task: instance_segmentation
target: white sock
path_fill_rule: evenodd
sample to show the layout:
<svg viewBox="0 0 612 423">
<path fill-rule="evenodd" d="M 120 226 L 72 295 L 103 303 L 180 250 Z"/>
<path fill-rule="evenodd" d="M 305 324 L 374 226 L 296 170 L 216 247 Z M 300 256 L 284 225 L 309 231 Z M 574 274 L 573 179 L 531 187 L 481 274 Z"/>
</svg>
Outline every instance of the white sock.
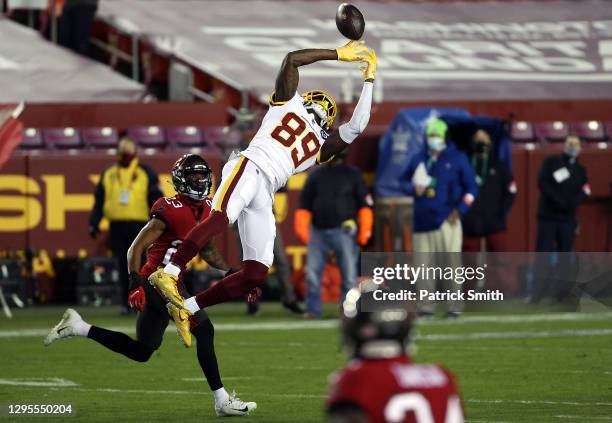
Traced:
<svg viewBox="0 0 612 423">
<path fill-rule="evenodd" d="M 75 335 L 87 337 L 92 325 L 87 323 L 83 320 L 79 320 L 81 321 L 75 322 L 73 326 L 75 331 Z"/>
<path fill-rule="evenodd" d="M 224 404 L 223 403 L 229 398 L 229 394 L 227 392 L 224 387 L 222 387 L 212 392 L 216 403 L 218 405 Z"/>
<path fill-rule="evenodd" d="M 184 307 L 193 314 L 194 314 L 201 309 L 197 303 L 196 298 L 197 297 L 193 296 L 188 298 L 184 301 Z"/>
<path fill-rule="evenodd" d="M 167 264 L 164 269 L 164 273 L 170 274 L 174 276 L 178 277 L 181 271 L 181 269 L 177 266 L 170 262 L 170 263 Z"/>
</svg>

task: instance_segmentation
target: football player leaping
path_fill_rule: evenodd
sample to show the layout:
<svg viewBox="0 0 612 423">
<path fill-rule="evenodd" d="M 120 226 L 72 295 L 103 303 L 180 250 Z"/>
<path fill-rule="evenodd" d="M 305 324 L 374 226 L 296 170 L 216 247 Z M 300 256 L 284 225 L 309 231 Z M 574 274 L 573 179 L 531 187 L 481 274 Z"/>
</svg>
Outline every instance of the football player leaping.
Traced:
<svg viewBox="0 0 612 423">
<path fill-rule="evenodd" d="M 139 310 L 136 326 L 136 340 L 122 333 L 87 324 L 76 311 L 71 309 L 66 310 L 60 323 L 53 328 L 43 343 L 47 346 L 56 340 L 76 336 L 85 336 L 96 341 L 107 348 L 138 362 L 146 362 L 159 347 L 169 321 L 168 312 L 178 321 L 183 321 L 178 315 L 185 312 L 170 303 L 166 305 L 164 299 L 146 282 L 146 278 L 158 267 L 168 262 L 169 258 L 190 230 L 209 215 L 211 202 L 208 196 L 211 186 L 212 175 L 207 163 L 199 156 L 191 154 L 181 157 L 175 164 L 172 171 L 173 185 L 178 194 L 172 197 L 160 198 L 152 207 L 150 220 L 133 242 L 128 252 L 128 262 L 131 284 L 129 298 L 129 304 Z M 220 416 L 241 416 L 256 408 L 255 402 L 243 402 L 233 394 L 228 394 L 222 384 L 213 343 L 214 328 L 204 310 L 191 316 L 186 324 L 176 325 L 185 346 L 191 346 L 191 332 L 197 340 L 197 357 L 214 397 L 216 414 Z M 212 243 L 208 243 L 199 253 L 210 265 L 226 271 L 230 270 Z M 141 257 L 146 250 L 148 260 L 141 269 Z"/>
<path fill-rule="evenodd" d="M 272 209 L 274 194 L 294 174 L 305 170 L 317 163 L 325 163 L 352 143 L 365 128 L 370 116 L 373 86 L 377 65 L 375 53 L 364 46 L 362 42 L 352 41 L 335 50 L 317 49 L 298 50 L 287 54 L 277 77 L 274 93 L 270 96 L 270 107 L 256 135 L 245 150 L 232 157 L 223 168 L 221 184 L 213 199 L 213 212 L 205 221 L 192 229 L 167 266 L 155 272 L 148 279 L 167 299 L 178 307 L 192 313 L 209 306 L 242 296 L 266 281 L 269 268 L 273 261 L 273 247 L 275 235 L 275 221 Z M 214 286 L 185 301 L 177 289 L 177 280 L 190 259 L 212 238 L 237 220 L 243 252 L 243 269 L 227 277 Z M 298 68 L 323 60 L 336 60 L 350 62 L 361 61 L 365 80 L 359 101 L 349 122 L 343 124 L 336 130 L 330 130 L 337 113 L 336 102 L 327 92 L 311 91 L 301 95 L 297 92 L 299 77 Z M 178 314 L 177 326 L 189 324 L 184 315 Z"/>
</svg>

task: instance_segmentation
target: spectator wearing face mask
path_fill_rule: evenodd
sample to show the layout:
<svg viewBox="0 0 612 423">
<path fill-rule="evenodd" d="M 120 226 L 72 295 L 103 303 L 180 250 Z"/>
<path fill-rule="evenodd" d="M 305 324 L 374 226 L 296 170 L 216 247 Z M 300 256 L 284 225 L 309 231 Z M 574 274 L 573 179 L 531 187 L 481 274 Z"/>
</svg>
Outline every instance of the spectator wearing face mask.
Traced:
<svg viewBox="0 0 612 423">
<path fill-rule="evenodd" d="M 540 169 L 538 180 L 538 185 L 540 192 L 539 206 L 537 213 L 537 235 L 536 248 L 538 252 L 569 252 L 573 250 L 577 224 L 576 211 L 578 207 L 591 193 L 588 181 L 586 169 L 580 164 L 578 159 L 581 149 L 580 139 L 575 136 L 568 136 L 565 142 L 564 150 L 562 154 L 547 157 L 543 162 Z"/>
<path fill-rule="evenodd" d="M 139 162 L 136 152 L 136 147 L 133 141 L 124 137 L 119 143 L 117 151 L 117 162 L 102 172 L 100 179 L 95 191 L 95 203 L 90 216 L 90 236 L 94 239 L 98 236 L 100 222 L 104 216 L 110 223 L 109 230 L 111 249 L 118 262 L 121 287 L 122 313 L 129 312 L 127 301 L 129 282 L 127 260 L 127 252 L 133 240 L 148 220 L 150 209 L 157 199 L 162 196 L 159 186 L 159 179 L 156 173 L 146 165 Z"/>
<path fill-rule="evenodd" d="M 511 171 L 506 164 L 498 160 L 493 150 L 493 144 L 489 134 L 482 129 L 473 134 L 471 163 L 476 175 L 476 180 L 479 186 L 479 192 L 474 202 L 462 219 L 462 224 L 464 233 L 463 242 L 463 251 L 474 252 L 481 251 L 482 242 L 485 242 L 485 250 L 493 252 L 504 251 L 503 237 L 506 227 L 507 216 L 513 204 L 517 190 Z"/>
<path fill-rule="evenodd" d="M 460 218 L 468 211 L 478 192 L 478 187 L 473 169 L 466 154 L 458 150 L 452 142 L 447 142 L 448 126 L 443 120 L 431 119 L 426 126 L 426 136 L 427 148 L 412 158 L 405 173 L 400 180 L 401 185 L 407 195 L 414 196 L 413 251 L 417 253 L 445 252 L 452 253 L 460 253 L 462 246 L 462 228 Z M 425 316 L 433 314 L 433 302 L 425 301 L 419 304 L 419 314 Z M 449 303 L 446 310 L 450 318 L 458 315 L 460 305 L 456 303 Z M 418 289 L 427 289 L 435 292 L 435 281 L 422 281 Z M 457 290 L 454 281 L 444 281 L 450 283 L 443 288 Z M 457 254 L 448 256 L 453 262 L 457 260 Z M 461 263 L 445 263 L 451 265 L 458 265 Z"/>
<path fill-rule="evenodd" d="M 542 299 L 551 295 L 556 301 L 563 302 L 571 298 L 577 270 L 572 254 L 577 226 L 576 211 L 578 207 L 591 193 L 585 168 L 578 161 L 581 148 L 580 139 L 574 135 L 566 138 L 563 153 L 550 156 L 543 161 L 539 172 L 538 185 L 540 192 L 539 206 L 537 213 L 537 230 L 536 249 L 540 254 L 536 255 L 533 277 L 533 286 L 529 294 L 529 302 L 538 304 Z"/>
</svg>

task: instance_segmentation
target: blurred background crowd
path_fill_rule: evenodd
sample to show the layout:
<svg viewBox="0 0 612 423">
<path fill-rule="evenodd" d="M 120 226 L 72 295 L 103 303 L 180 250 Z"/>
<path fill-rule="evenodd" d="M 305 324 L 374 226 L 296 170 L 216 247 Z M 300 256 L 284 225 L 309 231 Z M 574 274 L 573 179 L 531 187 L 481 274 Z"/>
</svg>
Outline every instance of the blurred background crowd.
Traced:
<svg viewBox="0 0 612 423">
<path fill-rule="evenodd" d="M 589 45 L 582 51 L 562 50 L 563 16 L 551 13 L 550 33 L 524 33 L 519 41 L 500 23 L 477 26 L 481 2 L 362 2 L 367 22 L 366 37 L 380 53 L 381 64 L 373 114 L 368 129 L 343 158 L 293 178 L 274 200 L 278 228 L 274 263 L 263 299 L 280 300 L 289 311 L 320 319 L 322 302 L 337 302 L 358 280 L 360 251 L 443 252 L 612 251 L 612 154 L 609 149 L 612 132 L 612 89 L 609 80 L 608 57 L 593 56 Z M 265 32 L 274 22 L 264 14 L 250 18 L 251 31 L 240 20 L 229 27 L 215 26 L 214 11 L 192 30 L 186 30 L 195 2 L 156 1 L 149 12 L 142 1 L 67 0 L 63 1 L 3 0 L 0 27 L 0 90 L 0 181 L 0 258 L 1 299 L 7 315 L 13 305 L 61 302 L 102 305 L 118 303 L 127 314 L 127 248 L 148 219 L 150 206 L 161 196 L 174 194 L 169 178 L 171 164 L 184 152 L 196 152 L 208 160 L 218 184 L 221 167 L 231 152 L 247 145 L 264 113 L 266 92 L 272 87 L 279 55 L 318 43 L 317 20 L 334 14 L 329 2 L 297 2 L 309 16 L 304 27 Z M 340 117 L 350 115 L 359 86 L 357 76 L 325 67 L 328 72 L 305 74 L 305 83 L 332 90 L 340 104 Z M 531 283 L 527 271 L 512 279 L 510 290 L 534 303 L 556 288 Z M 220 273 L 201 262 L 193 262 L 186 282 L 198 291 L 219 279 Z M 440 22 L 424 22 L 416 36 L 395 21 L 403 9 L 415 22 L 436 8 Z M 240 255 L 234 234 L 230 229 L 217 242 L 231 264 L 238 265 Z M 596 11 L 582 10 L 581 20 L 593 25 L 589 44 L 605 36 L 611 27 L 597 24 Z M 521 2 L 492 1 L 486 6 L 510 11 L 509 19 L 523 23 Z M 463 27 L 447 20 L 452 8 L 463 8 L 476 23 Z M 596 67 L 577 75 L 577 58 Z M 334 45 L 339 35 L 328 31 L 325 42 Z M 257 314 L 259 303 L 249 303 L 246 312 Z M 456 317 L 460 311 L 450 306 L 446 315 Z M 424 306 L 419 312 L 425 316 L 435 311 Z M 556 46 L 541 44 L 548 38 L 557 40 Z M 500 32 L 493 42 L 486 31 Z M 223 11 L 224 1 L 209 9 Z M 286 7 L 280 2 L 269 1 L 271 7 Z M 118 212 L 111 204 L 128 204 Z"/>
</svg>

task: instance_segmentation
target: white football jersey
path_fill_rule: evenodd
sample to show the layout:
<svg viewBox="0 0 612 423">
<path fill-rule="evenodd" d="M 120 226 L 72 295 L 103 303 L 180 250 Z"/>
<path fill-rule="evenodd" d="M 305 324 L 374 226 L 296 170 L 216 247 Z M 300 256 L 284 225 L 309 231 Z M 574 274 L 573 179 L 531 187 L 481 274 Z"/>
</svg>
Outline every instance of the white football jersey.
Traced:
<svg viewBox="0 0 612 423">
<path fill-rule="evenodd" d="M 262 122 L 261 126 L 249 145 L 241 154 L 253 162 L 267 175 L 276 191 L 285 185 L 290 176 L 303 171 L 314 165 L 319 151 L 328 134 L 318 125 L 313 116 L 305 109 L 301 95 L 297 93 L 285 104 L 271 105 Z"/>
</svg>

